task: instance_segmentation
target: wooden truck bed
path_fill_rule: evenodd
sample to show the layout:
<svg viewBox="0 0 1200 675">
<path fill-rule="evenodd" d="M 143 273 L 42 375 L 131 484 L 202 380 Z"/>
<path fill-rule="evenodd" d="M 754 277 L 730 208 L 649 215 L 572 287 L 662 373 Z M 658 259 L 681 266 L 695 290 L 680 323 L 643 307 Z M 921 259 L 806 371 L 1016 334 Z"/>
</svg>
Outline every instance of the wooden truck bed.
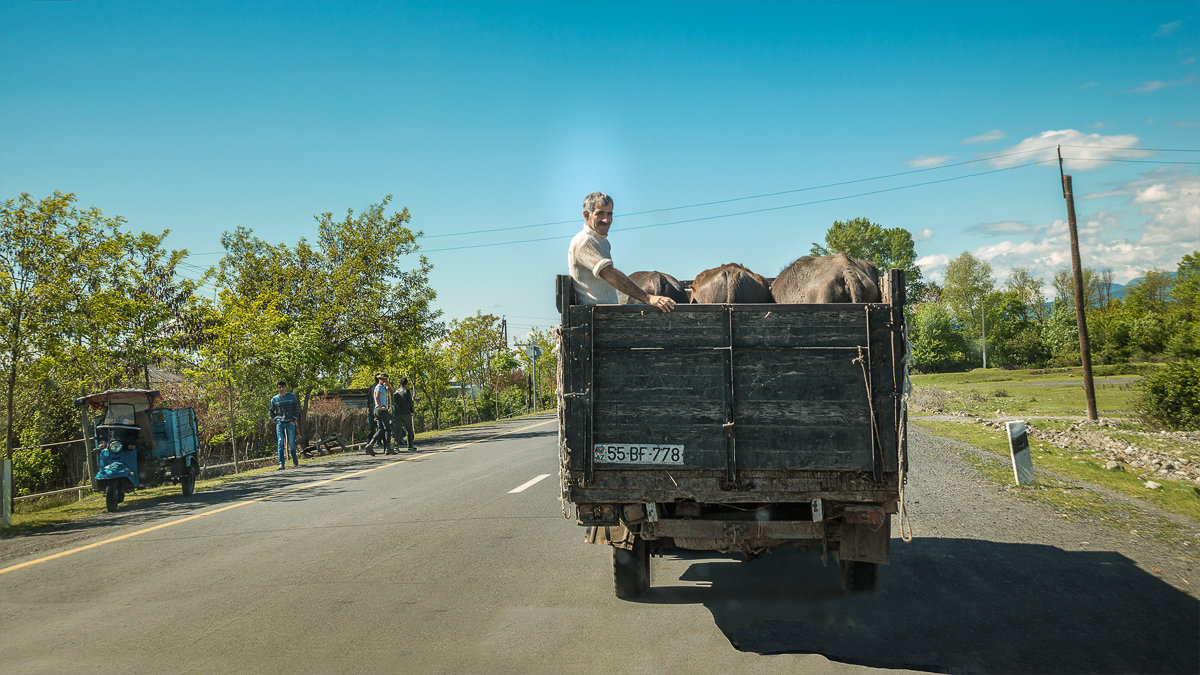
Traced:
<svg viewBox="0 0 1200 675">
<path fill-rule="evenodd" d="M 903 275 L 894 270 L 883 280 L 884 303 L 807 305 L 681 305 L 666 315 L 646 305 L 575 305 L 570 277 L 557 278 L 560 313 L 559 413 L 563 495 L 568 503 L 697 501 L 709 503 L 772 502 L 817 498 L 895 504 L 906 422 L 901 399 L 904 384 Z"/>
</svg>

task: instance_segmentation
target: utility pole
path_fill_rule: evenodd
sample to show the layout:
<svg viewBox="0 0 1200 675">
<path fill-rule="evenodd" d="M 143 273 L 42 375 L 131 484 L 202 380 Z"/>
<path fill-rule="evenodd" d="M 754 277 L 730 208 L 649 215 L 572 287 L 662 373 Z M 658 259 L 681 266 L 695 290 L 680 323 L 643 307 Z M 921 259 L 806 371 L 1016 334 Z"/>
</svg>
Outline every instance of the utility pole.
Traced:
<svg viewBox="0 0 1200 675">
<path fill-rule="evenodd" d="M 1073 281 L 1075 305 L 1079 337 L 1085 394 L 1087 403 L 1088 419 L 1094 421 L 1098 420 L 1090 354 L 1090 348 L 1086 323 L 1085 300 L 1074 203 L 1073 198 L 1072 176 L 1063 174 L 1063 164 L 1060 145 L 1058 154 L 1064 199 L 1066 199 L 1073 272 Z"/>
<path fill-rule="evenodd" d="M 986 348 L 986 329 L 985 306 L 986 294 L 981 297 L 981 327 L 982 351 L 983 369 L 987 369 Z"/>
</svg>

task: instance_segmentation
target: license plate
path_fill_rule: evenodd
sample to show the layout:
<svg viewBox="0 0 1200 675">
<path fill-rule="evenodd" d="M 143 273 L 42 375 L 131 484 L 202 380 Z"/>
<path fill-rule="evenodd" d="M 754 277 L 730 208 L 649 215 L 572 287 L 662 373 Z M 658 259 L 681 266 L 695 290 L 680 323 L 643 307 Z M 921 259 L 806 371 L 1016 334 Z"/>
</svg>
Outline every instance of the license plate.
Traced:
<svg viewBox="0 0 1200 675">
<path fill-rule="evenodd" d="M 684 464 L 684 446 L 668 444 L 595 444 L 594 449 L 594 461 L 598 463 L 621 464 L 655 464 L 678 465 Z"/>
</svg>

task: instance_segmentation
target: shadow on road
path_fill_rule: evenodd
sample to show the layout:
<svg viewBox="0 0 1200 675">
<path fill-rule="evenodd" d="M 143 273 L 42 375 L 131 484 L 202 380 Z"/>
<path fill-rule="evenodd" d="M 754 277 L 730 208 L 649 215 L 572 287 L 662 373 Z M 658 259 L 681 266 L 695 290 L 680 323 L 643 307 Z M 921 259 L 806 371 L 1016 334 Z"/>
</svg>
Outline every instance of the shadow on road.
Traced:
<svg viewBox="0 0 1200 675">
<path fill-rule="evenodd" d="M 879 587 L 873 594 L 841 595 L 836 562 L 822 568 L 819 552 L 780 551 L 753 562 L 705 559 L 690 565 L 681 580 L 711 582 L 710 588 L 671 587 L 658 577 L 645 602 L 705 604 L 718 626 L 738 650 L 761 653 L 811 653 L 849 664 L 954 673 L 1200 673 L 1200 602 L 1138 568 L 1131 560 L 1114 552 L 1073 552 L 1042 545 L 998 543 L 965 539 L 929 538 L 893 547 L 892 564 L 881 568 Z"/>
</svg>

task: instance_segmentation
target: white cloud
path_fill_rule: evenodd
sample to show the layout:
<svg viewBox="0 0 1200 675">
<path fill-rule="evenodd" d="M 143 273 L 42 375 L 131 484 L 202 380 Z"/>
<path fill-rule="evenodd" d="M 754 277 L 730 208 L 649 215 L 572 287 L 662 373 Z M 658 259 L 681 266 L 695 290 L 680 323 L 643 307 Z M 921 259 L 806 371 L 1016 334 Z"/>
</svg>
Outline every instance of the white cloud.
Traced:
<svg viewBox="0 0 1200 675">
<path fill-rule="evenodd" d="M 1096 269 L 1112 269 L 1116 283 L 1124 283 L 1141 276 L 1149 269 L 1174 270 L 1183 255 L 1200 248 L 1200 177 L 1163 170 L 1112 192 L 1138 204 L 1143 223 L 1138 229 L 1141 233 L 1130 235 L 1123 221 L 1127 214 L 1117 211 L 1102 210 L 1086 217 L 1078 223 L 1081 261 L 1084 266 Z M 1025 267 L 1036 277 L 1048 282 L 1056 272 L 1070 268 L 1071 262 L 1069 229 L 1065 220 L 1057 219 L 1051 222 L 1028 226 L 1029 237 L 1017 235 L 971 250 L 972 255 L 990 264 L 999 285 L 1014 267 Z M 918 261 L 924 275 L 940 282 L 944 277 L 944 266 L 951 256 L 929 254 Z"/>
<path fill-rule="evenodd" d="M 1178 80 L 1170 81 L 1154 80 L 1146 81 L 1141 85 L 1130 90 L 1131 93 L 1147 93 L 1170 87 L 1185 85 L 1194 82 L 1194 76 L 1189 76 Z"/>
<path fill-rule="evenodd" d="M 1161 202 L 1171 198 L 1164 184 L 1154 184 L 1147 188 L 1138 191 L 1133 201 L 1138 204 L 1145 203 Z"/>
<path fill-rule="evenodd" d="M 1001 235 L 1024 234 L 1031 232 L 1032 228 L 1028 225 L 1023 223 L 1012 221 L 1002 221 L 1004 222 L 985 223 L 974 225 L 968 228 L 968 230 L 992 235 Z"/>
<path fill-rule="evenodd" d="M 1106 159 L 1147 157 L 1151 152 L 1133 149 L 1140 139 L 1135 135 L 1129 134 L 1107 136 L 1095 133 L 1087 134 L 1072 129 L 1043 131 L 1036 136 L 1027 138 L 1004 151 L 1004 155 L 991 160 L 992 165 L 999 168 L 1018 166 L 1030 162 L 1046 162 L 1057 161 L 1057 147 L 1062 146 L 1064 167 L 1070 170 L 1086 170 L 1100 167 Z"/>
<path fill-rule="evenodd" d="M 1183 20 L 1177 20 L 1160 25 L 1153 34 L 1154 37 L 1163 37 L 1171 35 L 1183 25 Z"/>
<path fill-rule="evenodd" d="M 953 156 L 944 155 L 936 156 L 929 156 L 923 155 L 909 159 L 905 163 L 909 166 L 915 168 L 926 168 L 940 166 L 954 158 Z"/>
<path fill-rule="evenodd" d="M 914 240 L 917 241 L 923 241 L 931 239 L 935 235 L 935 230 L 931 228 L 925 228 L 916 233 Z"/>
<path fill-rule="evenodd" d="M 976 136 L 966 138 L 960 141 L 960 144 L 965 144 L 982 143 L 1002 140 L 1007 137 L 1002 130 L 994 129 Z"/>
<path fill-rule="evenodd" d="M 1154 175 L 1156 182 L 1137 193 L 1133 201 L 1140 205 L 1139 213 L 1147 218 L 1147 223 L 1139 243 L 1147 245 L 1163 245 L 1173 248 L 1200 249 L 1200 177 L 1189 174 L 1162 174 Z"/>
<path fill-rule="evenodd" d="M 1086 89 L 1095 87 L 1099 86 L 1100 82 L 1090 81 L 1080 86 L 1080 89 Z"/>
<path fill-rule="evenodd" d="M 922 276 L 937 282 L 941 283 L 944 278 L 944 268 L 947 262 L 953 258 L 950 256 L 938 254 L 932 255 L 922 256 L 915 261 L 915 265 L 919 267 L 922 271 Z"/>
</svg>

